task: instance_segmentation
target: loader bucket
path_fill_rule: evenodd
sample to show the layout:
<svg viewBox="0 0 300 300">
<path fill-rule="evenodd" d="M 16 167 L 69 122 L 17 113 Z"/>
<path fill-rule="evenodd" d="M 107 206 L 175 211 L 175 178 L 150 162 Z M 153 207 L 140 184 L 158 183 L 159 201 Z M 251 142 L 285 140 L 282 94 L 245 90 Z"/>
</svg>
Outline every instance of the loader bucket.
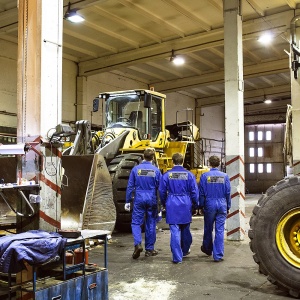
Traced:
<svg viewBox="0 0 300 300">
<path fill-rule="evenodd" d="M 107 230 L 112 232 L 114 228 L 116 219 L 116 211 L 113 199 L 111 178 L 104 159 L 102 155 L 96 154 L 94 155 L 67 155 L 62 157 L 62 166 L 64 170 L 63 184 L 61 206 L 61 224 L 63 230 L 76 230 L 80 229 L 101 230 Z"/>
</svg>

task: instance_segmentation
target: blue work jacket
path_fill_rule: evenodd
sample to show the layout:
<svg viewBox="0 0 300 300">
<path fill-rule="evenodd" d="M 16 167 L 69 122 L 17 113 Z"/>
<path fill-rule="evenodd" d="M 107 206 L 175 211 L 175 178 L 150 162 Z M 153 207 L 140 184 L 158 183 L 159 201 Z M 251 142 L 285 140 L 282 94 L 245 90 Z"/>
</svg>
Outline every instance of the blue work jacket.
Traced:
<svg viewBox="0 0 300 300">
<path fill-rule="evenodd" d="M 161 173 L 159 169 L 150 162 L 148 161 L 143 161 L 142 163 L 136 166 L 132 169 L 130 174 L 126 192 L 126 203 L 131 203 L 133 194 L 134 194 L 134 201 L 148 201 L 146 202 L 153 201 L 157 202 L 157 191 L 159 186 L 159 182 L 161 177 Z"/>
<path fill-rule="evenodd" d="M 192 218 L 192 203 L 196 206 L 198 205 L 198 189 L 195 176 L 189 171 L 182 167 L 183 166 L 175 166 L 169 171 L 164 174 L 162 179 L 160 183 L 159 191 L 161 203 L 166 209 L 166 222 L 169 224 L 186 224 L 191 222 Z"/>
<path fill-rule="evenodd" d="M 7 273 L 16 273 L 26 268 L 23 261 L 25 261 L 31 265 L 44 263 L 55 256 L 60 256 L 67 239 L 54 232 L 48 232 L 40 230 L 32 230 L 23 233 L 8 235 L 0 238 L 0 272 Z"/>
<path fill-rule="evenodd" d="M 211 168 L 210 171 L 202 174 L 200 179 L 199 186 L 199 207 L 204 208 L 207 202 L 218 202 L 221 200 L 227 200 L 223 202 L 226 203 L 227 208 L 225 209 L 229 210 L 231 206 L 231 199 L 230 192 L 231 194 L 230 180 L 227 174 L 218 170 L 218 168 Z"/>
</svg>

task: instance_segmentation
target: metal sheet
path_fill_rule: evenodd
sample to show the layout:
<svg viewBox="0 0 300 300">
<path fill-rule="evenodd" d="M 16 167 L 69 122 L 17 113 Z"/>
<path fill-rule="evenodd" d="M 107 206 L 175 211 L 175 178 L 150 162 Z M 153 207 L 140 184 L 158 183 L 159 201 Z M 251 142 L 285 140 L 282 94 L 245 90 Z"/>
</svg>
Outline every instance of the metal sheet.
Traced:
<svg viewBox="0 0 300 300">
<path fill-rule="evenodd" d="M 65 170 L 65 177 L 62 182 L 67 185 L 63 187 L 62 194 L 62 213 L 61 217 L 62 229 L 83 229 L 104 230 L 113 231 L 116 218 L 115 204 L 113 203 L 111 179 L 106 164 L 102 155 L 94 154 L 96 155 L 63 156 L 62 161 L 62 165 Z M 79 218 L 82 214 L 82 220 Z"/>
</svg>

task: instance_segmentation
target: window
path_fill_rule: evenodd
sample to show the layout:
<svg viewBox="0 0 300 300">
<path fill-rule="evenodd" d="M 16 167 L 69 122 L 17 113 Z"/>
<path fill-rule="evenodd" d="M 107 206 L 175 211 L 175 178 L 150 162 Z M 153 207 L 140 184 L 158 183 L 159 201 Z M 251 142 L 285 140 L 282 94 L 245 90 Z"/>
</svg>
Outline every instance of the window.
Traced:
<svg viewBox="0 0 300 300">
<path fill-rule="evenodd" d="M 249 133 L 249 141 L 254 141 L 254 133 L 255 132 L 251 131 Z"/>
<path fill-rule="evenodd" d="M 272 171 L 272 164 L 271 163 L 267 163 L 266 166 L 266 171 L 267 173 L 271 173 Z"/>
<path fill-rule="evenodd" d="M 263 157 L 263 148 L 262 147 L 258 147 L 258 157 Z"/>
<path fill-rule="evenodd" d="M 266 130 L 266 139 L 267 141 L 271 141 L 272 139 L 272 131 L 268 130 L 267 132 Z"/>
<path fill-rule="evenodd" d="M 250 173 L 254 173 L 255 172 L 255 168 L 254 164 L 250 164 Z"/>
<path fill-rule="evenodd" d="M 250 157 L 254 157 L 254 149 L 255 148 L 251 147 L 249 149 L 249 155 Z"/>
<path fill-rule="evenodd" d="M 263 164 L 261 163 L 259 164 L 258 165 L 258 173 L 263 173 Z"/>
<path fill-rule="evenodd" d="M 258 131 L 257 134 L 257 138 L 260 142 L 263 138 L 263 131 Z"/>
</svg>

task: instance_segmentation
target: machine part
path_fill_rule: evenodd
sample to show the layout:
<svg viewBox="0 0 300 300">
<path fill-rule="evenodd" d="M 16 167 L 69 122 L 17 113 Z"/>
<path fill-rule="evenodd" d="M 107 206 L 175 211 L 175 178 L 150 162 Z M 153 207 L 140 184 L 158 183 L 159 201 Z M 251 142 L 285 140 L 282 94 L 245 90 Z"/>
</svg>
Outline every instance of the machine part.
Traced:
<svg viewBox="0 0 300 300">
<path fill-rule="evenodd" d="M 259 266 L 259 271 L 268 277 L 268 280 L 283 290 L 288 291 L 291 296 L 296 297 L 300 297 L 300 195 L 300 177 L 294 176 L 279 181 L 276 185 L 269 188 L 266 192 L 259 200 L 253 211 L 250 221 L 250 229 L 248 235 L 250 239 L 250 246 L 254 260 Z"/>
<path fill-rule="evenodd" d="M 126 197 L 126 190 L 130 173 L 133 167 L 141 163 L 143 158 L 143 154 L 137 153 L 129 153 L 127 154 L 120 155 L 113 159 L 108 167 L 112 179 L 113 189 L 113 197 L 116 208 L 117 214 L 116 228 L 121 231 L 131 231 L 131 212 L 127 212 L 124 208 Z"/>
<path fill-rule="evenodd" d="M 118 91 L 100 94 L 103 110 L 102 114 L 105 119 L 101 127 L 103 130 L 90 135 L 90 124 L 86 121 L 78 121 L 76 128 L 77 134 L 71 151 L 64 151 L 63 155 L 78 156 L 85 156 L 81 149 L 85 149 L 89 154 L 94 155 L 100 154 L 105 160 L 112 181 L 113 199 L 117 215 L 116 227 L 123 231 L 131 231 L 131 214 L 124 209 L 126 190 L 130 172 L 133 167 L 141 162 L 144 150 L 149 147 L 155 148 L 155 161 L 162 174 L 173 168 L 172 155 L 177 152 L 182 153 L 185 159 L 184 167 L 193 172 L 198 180 L 203 172 L 209 170 L 200 166 L 197 153 L 194 149 L 195 141 L 198 137 L 199 130 L 194 124 L 187 120 L 167 127 L 165 123 L 165 95 L 151 90 L 129 90 L 127 91 Z M 79 172 L 82 180 L 77 183 L 84 190 L 86 186 L 84 182 L 88 168 L 82 173 L 83 166 L 64 177 L 69 178 L 69 184 L 74 173 Z M 67 208 L 66 217 L 70 216 L 69 210 L 73 209 L 72 202 L 61 204 Z M 188 109 L 184 111 L 186 117 L 194 115 L 192 109 Z M 74 203 L 73 195 L 79 195 L 73 191 L 70 197 Z M 103 206 L 99 206 L 98 211 L 95 207 L 94 210 L 100 212 Z M 92 211 L 94 203 L 89 207 Z M 91 143 L 89 137 L 93 136 Z M 75 189 L 80 189 L 76 184 Z M 92 145 L 88 147 L 87 143 Z"/>
<path fill-rule="evenodd" d="M 113 231 L 115 223 L 116 211 L 112 197 L 112 192 L 111 179 L 103 157 L 97 153 L 93 155 L 62 155 L 62 166 L 65 170 L 65 175 L 68 179 L 68 186 L 65 186 L 62 191 L 62 208 L 61 219 L 62 229 L 67 230 L 76 230 L 82 227 L 82 229 L 101 230 L 106 230 Z M 82 214 L 82 220 L 79 218 Z"/>
</svg>

